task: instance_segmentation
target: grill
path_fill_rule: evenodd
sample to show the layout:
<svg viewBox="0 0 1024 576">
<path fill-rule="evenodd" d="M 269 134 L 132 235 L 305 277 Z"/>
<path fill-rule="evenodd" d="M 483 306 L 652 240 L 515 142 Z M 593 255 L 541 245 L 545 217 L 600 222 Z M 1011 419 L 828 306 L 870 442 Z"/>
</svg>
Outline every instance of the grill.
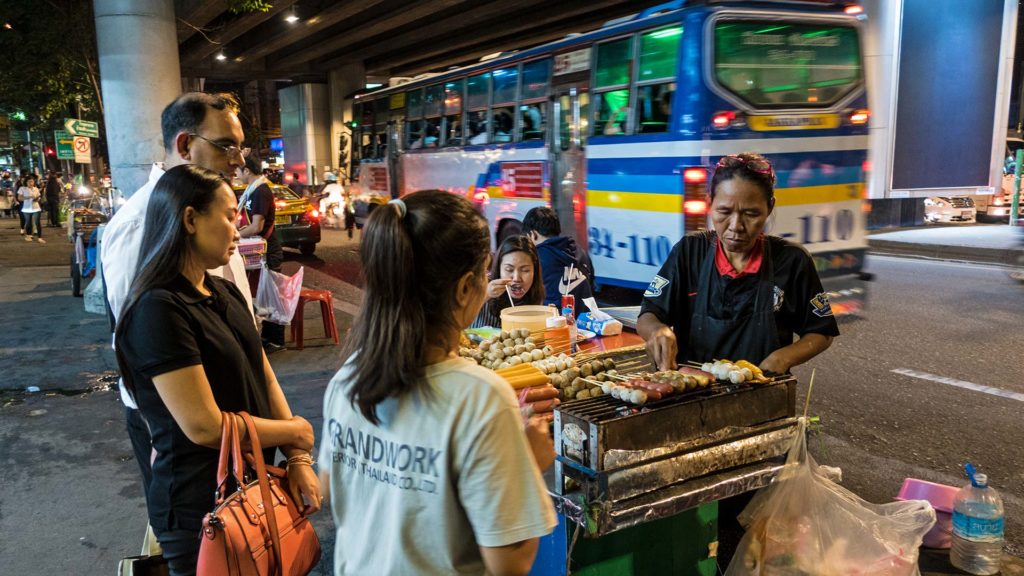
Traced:
<svg viewBox="0 0 1024 576">
<path fill-rule="evenodd" d="M 719 384 L 635 406 L 606 395 L 563 404 L 555 412 L 555 445 L 558 456 L 555 466 L 555 491 L 563 512 L 586 528 L 588 536 L 595 537 L 659 518 L 667 517 L 698 505 L 766 486 L 782 464 L 796 429 L 795 407 L 796 379 L 786 376 L 761 385 L 735 385 Z"/>
</svg>

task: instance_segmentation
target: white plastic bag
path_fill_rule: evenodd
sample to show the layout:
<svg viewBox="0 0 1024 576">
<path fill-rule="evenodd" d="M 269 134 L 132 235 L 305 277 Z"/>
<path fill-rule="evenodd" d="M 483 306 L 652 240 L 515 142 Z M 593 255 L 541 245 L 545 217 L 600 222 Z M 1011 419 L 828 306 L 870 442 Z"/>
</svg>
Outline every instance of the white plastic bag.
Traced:
<svg viewBox="0 0 1024 576">
<path fill-rule="evenodd" d="M 935 524 L 935 513 L 930 504 L 922 499 L 877 505 L 869 503 L 825 477 L 806 450 L 806 419 L 802 419 L 784 468 L 770 485 L 758 492 L 738 519 L 747 530 L 725 576 L 918 576 L 918 551 L 924 535 Z"/>
<path fill-rule="evenodd" d="M 290 323 L 296 309 L 302 287 L 304 268 L 300 267 L 292 277 L 270 270 L 264 262 L 262 269 L 254 305 L 258 317 L 271 322 L 284 325 Z"/>
</svg>

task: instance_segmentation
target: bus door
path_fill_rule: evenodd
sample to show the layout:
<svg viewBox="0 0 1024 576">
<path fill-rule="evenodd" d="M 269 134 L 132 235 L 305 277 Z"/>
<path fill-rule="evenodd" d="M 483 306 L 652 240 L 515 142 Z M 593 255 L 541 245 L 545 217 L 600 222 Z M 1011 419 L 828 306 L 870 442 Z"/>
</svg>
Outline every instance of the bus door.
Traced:
<svg viewBox="0 0 1024 576">
<path fill-rule="evenodd" d="M 556 129 L 551 130 L 550 159 L 550 182 L 552 207 L 558 214 L 564 236 L 573 238 L 582 251 L 587 251 L 587 228 L 585 216 L 586 179 L 585 174 L 586 160 L 584 151 L 587 113 L 589 106 L 589 91 L 585 82 L 575 82 L 566 84 L 555 84 L 553 92 L 554 96 L 552 107 L 553 117 L 558 120 Z"/>
</svg>

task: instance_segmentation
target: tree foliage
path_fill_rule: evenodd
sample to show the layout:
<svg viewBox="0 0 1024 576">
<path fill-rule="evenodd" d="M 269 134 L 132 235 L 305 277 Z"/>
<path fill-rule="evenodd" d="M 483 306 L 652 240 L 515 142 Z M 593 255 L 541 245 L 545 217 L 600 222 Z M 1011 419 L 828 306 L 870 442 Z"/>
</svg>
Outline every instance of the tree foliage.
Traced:
<svg viewBox="0 0 1024 576">
<path fill-rule="evenodd" d="M 24 128 L 39 128 L 51 126 L 54 120 L 76 113 L 80 103 L 83 118 L 102 121 L 102 97 L 100 92 L 98 60 L 91 0 L 4 0 L 0 5 L 0 51 L 5 61 L 0 68 L 0 113 L 22 111 L 26 117 Z"/>
<path fill-rule="evenodd" d="M 258 12 L 268 12 L 273 6 L 271 2 L 260 0 L 228 0 L 228 9 L 233 13 Z"/>
</svg>

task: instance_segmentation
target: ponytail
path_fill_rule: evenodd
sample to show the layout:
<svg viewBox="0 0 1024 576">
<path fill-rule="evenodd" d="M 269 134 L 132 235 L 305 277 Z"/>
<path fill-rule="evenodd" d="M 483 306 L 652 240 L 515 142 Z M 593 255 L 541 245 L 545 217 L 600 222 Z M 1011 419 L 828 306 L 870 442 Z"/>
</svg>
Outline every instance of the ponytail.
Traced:
<svg viewBox="0 0 1024 576">
<path fill-rule="evenodd" d="M 399 397 L 424 386 L 426 369 L 425 359 L 429 344 L 438 344 L 439 335 L 448 335 L 455 326 L 456 290 L 459 279 L 471 270 L 483 273 L 489 242 L 486 222 L 464 198 L 441 191 L 432 190 L 413 193 L 398 201 L 377 207 L 370 215 L 361 242 L 361 255 L 365 280 L 365 298 L 346 344 L 346 354 L 351 365 L 349 399 L 372 424 L 380 424 L 376 406 L 390 397 Z M 453 348 L 457 342 L 440 342 L 444 347 Z"/>
</svg>

